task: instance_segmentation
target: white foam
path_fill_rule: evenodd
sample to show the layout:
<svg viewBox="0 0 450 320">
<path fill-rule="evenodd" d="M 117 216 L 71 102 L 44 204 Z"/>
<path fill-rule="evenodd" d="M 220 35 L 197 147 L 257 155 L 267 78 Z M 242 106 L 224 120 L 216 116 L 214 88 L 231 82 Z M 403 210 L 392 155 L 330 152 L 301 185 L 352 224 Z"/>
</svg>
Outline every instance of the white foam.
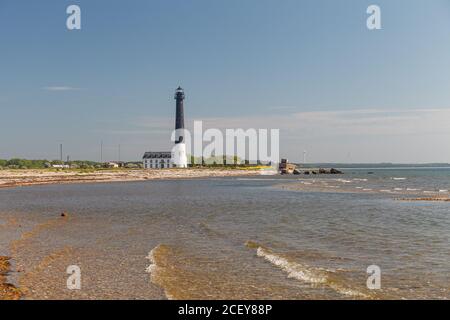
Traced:
<svg viewBox="0 0 450 320">
<path fill-rule="evenodd" d="M 152 276 L 156 271 L 158 267 L 155 260 L 155 251 L 159 248 L 159 244 L 158 246 L 154 248 L 151 250 L 146 258 L 150 261 L 150 265 L 146 268 L 146 272 L 150 274 Z"/>
<path fill-rule="evenodd" d="M 332 289 L 341 294 L 351 296 L 358 296 L 368 298 L 368 296 L 364 294 L 354 290 L 347 288 L 341 286 L 333 282 L 329 281 L 328 277 L 322 270 L 327 270 L 325 269 L 317 268 L 315 269 L 298 263 L 289 261 L 285 258 L 275 254 L 268 250 L 258 246 L 257 252 L 257 256 L 261 257 L 278 267 L 284 271 L 288 274 L 288 278 L 293 278 L 305 282 L 312 284 L 320 284 L 328 287 Z"/>
<path fill-rule="evenodd" d="M 315 274 L 305 268 L 299 264 L 290 262 L 286 259 L 277 255 L 271 253 L 264 249 L 260 247 L 257 250 L 257 256 L 261 257 L 275 265 L 283 270 L 288 273 L 288 278 L 293 278 L 310 283 L 324 283 L 328 280 L 325 276 Z"/>
<path fill-rule="evenodd" d="M 438 191 L 440 192 L 438 193 L 448 193 L 448 190 L 444 189 L 442 189 Z"/>
<path fill-rule="evenodd" d="M 405 180 L 408 178 L 400 177 L 394 177 L 390 178 L 393 180 L 397 180 L 397 181 L 401 180 Z"/>
<path fill-rule="evenodd" d="M 156 279 L 156 275 L 160 268 L 157 264 L 155 257 L 155 252 L 162 246 L 160 245 L 159 245 L 151 250 L 146 258 L 150 261 L 150 265 L 147 267 L 145 271 L 150 274 L 150 281 L 154 283 L 160 285 Z M 163 288 L 164 290 L 165 296 L 170 300 L 174 300 L 173 296 L 169 294 L 165 288 Z"/>
<path fill-rule="evenodd" d="M 341 182 L 344 183 L 350 183 L 353 181 L 342 179 L 336 179 L 335 181 Z"/>
</svg>

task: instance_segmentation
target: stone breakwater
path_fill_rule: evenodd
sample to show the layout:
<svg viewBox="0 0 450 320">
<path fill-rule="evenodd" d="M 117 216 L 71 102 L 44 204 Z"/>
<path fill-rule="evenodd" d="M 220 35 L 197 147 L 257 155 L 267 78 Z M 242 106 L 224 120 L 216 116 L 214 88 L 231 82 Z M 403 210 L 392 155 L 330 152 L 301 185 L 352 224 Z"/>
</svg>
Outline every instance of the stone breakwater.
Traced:
<svg viewBox="0 0 450 320">
<path fill-rule="evenodd" d="M 174 169 L 152 170 L 102 170 L 85 172 L 77 170 L 63 170 L 59 171 L 45 170 L 0 170 L 0 188 L 28 186 L 33 185 L 79 183 L 120 182 L 171 179 L 190 179 L 212 177 L 254 176 L 259 174 L 259 170 L 224 169 L 219 168 L 215 169 Z"/>
</svg>

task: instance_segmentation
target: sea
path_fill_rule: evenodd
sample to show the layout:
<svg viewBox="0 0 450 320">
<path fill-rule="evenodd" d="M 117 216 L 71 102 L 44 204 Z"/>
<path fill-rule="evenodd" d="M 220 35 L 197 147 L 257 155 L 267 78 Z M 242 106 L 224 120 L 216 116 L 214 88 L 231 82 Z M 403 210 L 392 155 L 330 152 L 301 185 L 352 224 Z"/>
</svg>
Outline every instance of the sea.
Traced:
<svg viewBox="0 0 450 320">
<path fill-rule="evenodd" d="M 12 256 L 13 268 L 7 279 L 24 291 L 24 299 L 450 299 L 450 201 L 403 201 L 398 194 L 403 190 L 430 196 L 448 197 L 450 186 L 450 168 L 345 168 L 343 175 L 260 175 L 241 177 L 108 183 L 49 185 L 0 189 L 0 255 Z M 280 186 L 314 183 L 318 182 L 348 191 L 343 193 L 332 189 L 298 191 Z M 69 290 L 68 282 L 73 281 L 73 266 L 78 267 L 82 285 L 79 290 Z M 381 190 L 398 191 L 392 194 Z"/>
</svg>

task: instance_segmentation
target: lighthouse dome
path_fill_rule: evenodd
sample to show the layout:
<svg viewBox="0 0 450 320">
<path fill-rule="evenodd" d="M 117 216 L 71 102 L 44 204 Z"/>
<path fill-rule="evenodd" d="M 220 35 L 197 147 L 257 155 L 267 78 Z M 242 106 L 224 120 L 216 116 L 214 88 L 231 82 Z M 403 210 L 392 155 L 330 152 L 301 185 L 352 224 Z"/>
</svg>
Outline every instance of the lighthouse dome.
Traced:
<svg viewBox="0 0 450 320">
<path fill-rule="evenodd" d="M 184 91 L 180 86 L 176 89 L 175 94 L 175 99 L 183 99 L 185 98 Z"/>
</svg>

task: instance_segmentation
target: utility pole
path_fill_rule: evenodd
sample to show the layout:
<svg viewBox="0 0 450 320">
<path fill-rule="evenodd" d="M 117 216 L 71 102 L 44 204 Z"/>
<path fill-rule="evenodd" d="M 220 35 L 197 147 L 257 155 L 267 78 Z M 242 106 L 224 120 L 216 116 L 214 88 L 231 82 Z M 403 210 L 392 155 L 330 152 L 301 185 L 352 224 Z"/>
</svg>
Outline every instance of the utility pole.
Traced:
<svg viewBox="0 0 450 320">
<path fill-rule="evenodd" d="M 103 141 L 101 141 L 100 150 L 101 148 L 100 152 L 101 154 L 100 153 L 101 157 L 101 161 L 99 162 L 103 163 Z"/>
<path fill-rule="evenodd" d="M 121 160 L 121 146 L 119 143 L 118 148 L 118 162 L 122 161 Z"/>
<path fill-rule="evenodd" d="M 60 161 L 63 162 L 63 145 L 61 142 L 60 147 Z"/>
</svg>

